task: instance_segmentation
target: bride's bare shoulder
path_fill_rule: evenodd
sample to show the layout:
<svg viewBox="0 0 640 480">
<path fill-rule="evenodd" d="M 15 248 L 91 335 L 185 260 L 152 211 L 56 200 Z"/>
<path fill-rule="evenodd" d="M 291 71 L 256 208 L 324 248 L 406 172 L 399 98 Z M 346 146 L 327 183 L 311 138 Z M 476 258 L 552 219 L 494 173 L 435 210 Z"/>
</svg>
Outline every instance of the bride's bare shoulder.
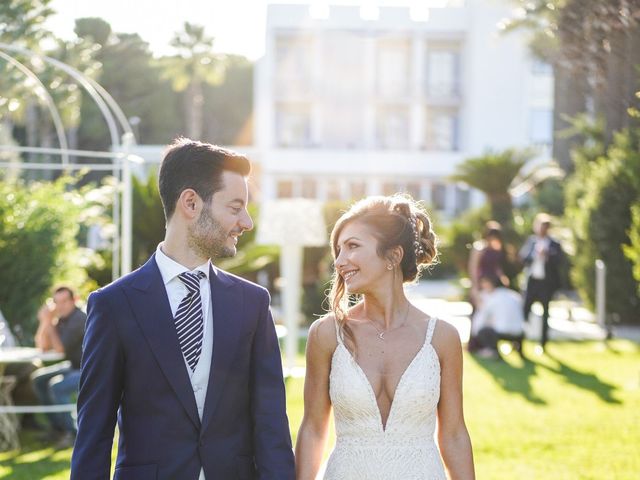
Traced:
<svg viewBox="0 0 640 480">
<path fill-rule="evenodd" d="M 314 347 L 326 352 L 333 352 L 337 345 L 337 327 L 334 313 L 328 313 L 328 314 L 314 321 L 309 329 L 308 340 L 308 347 Z"/>
</svg>

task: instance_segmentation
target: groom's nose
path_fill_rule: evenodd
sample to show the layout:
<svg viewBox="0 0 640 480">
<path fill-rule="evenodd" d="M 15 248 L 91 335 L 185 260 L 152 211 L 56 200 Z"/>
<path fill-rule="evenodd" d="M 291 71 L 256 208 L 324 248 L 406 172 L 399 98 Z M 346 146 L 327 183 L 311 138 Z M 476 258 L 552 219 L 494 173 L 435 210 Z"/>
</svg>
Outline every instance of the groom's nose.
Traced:
<svg viewBox="0 0 640 480">
<path fill-rule="evenodd" d="M 245 231 L 247 231 L 252 230 L 254 225 L 251 217 L 248 212 L 248 211 L 245 210 L 243 216 L 240 218 L 239 223 L 240 227 Z"/>
</svg>

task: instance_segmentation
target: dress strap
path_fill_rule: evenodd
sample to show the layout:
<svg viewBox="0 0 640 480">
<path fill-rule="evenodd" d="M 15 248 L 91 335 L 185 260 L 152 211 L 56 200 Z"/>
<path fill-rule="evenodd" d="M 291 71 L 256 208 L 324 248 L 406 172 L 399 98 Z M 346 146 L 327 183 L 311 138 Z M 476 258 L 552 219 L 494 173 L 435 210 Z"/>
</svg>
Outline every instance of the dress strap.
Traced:
<svg viewBox="0 0 640 480">
<path fill-rule="evenodd" d="M 431 343 L 431 342 L 435 328 L 436 322 L 437 321 L 436 317 L 430 317 L 428 324 L 428 326 L 426 336 L 426 344 Z"/>
<path fill-rule="evenodd" d="M 339 323 L 337 319 L 334 319 L 334 321 L 336 332 L 336 336 L 338 344 L 342 344 L 344 343 Z"/>
</svg>

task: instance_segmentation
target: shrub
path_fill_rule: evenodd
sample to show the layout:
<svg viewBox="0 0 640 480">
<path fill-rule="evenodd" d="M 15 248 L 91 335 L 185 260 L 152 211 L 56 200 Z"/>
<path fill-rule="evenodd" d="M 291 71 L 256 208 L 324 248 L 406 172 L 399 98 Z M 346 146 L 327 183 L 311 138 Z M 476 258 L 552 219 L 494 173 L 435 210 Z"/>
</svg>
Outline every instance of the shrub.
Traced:
<svg viewBox="0 0 640 480">
<path fill-rule="evenodd" d="M 0 181 L 0 307 L 11 326 L 22 342 L 30 342 L 37 326 L 36 312 L 55 284 L 62 282 L 67 283 L 81 294 L 88 292 L 94 285 L 88 279 L 84 268 L 93 261 L 92 252 L 77 245 L 81 227 L 96 210 L 90 208 L 85 196 L 88 189 L 76 190 L 71 189 L 73 179 L 65 177 L 51 183 L 36 183 L 26 184 L 20 181 Z"/>
<path fill-rule="evenodd" d="M 602 259 L 607 267 L 607 312 L 626 322 L 640 320 L 638 313 L 640 298 L 636 282 L 632 273 L 632 262 L 624 255 L 623 246 L 630 244 L 629 232 L 632 228 L 631 217 L 631 206 L 640 200 L 640 191 L 638 179 L 640 175 L 640 156 L 636 134 L 626 131 L 617 134 L 605 154 L 592 161 L 581 158 L 577 158 L 576 171 L 567 188 L 567 222 L 573 230 L 575 253 L 571 275 L 572 281 L 587 304 L 593 308 L 595 301 L 595 259 Z"/>
</svg>

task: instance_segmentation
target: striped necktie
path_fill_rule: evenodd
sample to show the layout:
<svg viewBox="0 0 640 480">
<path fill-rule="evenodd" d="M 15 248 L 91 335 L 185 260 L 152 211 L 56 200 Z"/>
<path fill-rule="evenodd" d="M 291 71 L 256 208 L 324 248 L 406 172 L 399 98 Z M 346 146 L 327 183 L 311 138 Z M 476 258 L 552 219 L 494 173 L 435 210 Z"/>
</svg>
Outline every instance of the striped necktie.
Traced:
<svg viewBox="0 0 640 480">
<path fill-rule="evenodd" d="M 200 279 L 206 278 L 205 272 L 200 271 L 193 272 L 185 272 L 179 275 L 180 280 L 183 282 L 187 289 L 187 293 L 178 307 L 175 317 L 175 324 L 180 346 L 184 356 L 191 370 L 194 371 L 197 365 L 202 350 L 203 334 L 203 316 L 200 291 Z"/>
</svg>

